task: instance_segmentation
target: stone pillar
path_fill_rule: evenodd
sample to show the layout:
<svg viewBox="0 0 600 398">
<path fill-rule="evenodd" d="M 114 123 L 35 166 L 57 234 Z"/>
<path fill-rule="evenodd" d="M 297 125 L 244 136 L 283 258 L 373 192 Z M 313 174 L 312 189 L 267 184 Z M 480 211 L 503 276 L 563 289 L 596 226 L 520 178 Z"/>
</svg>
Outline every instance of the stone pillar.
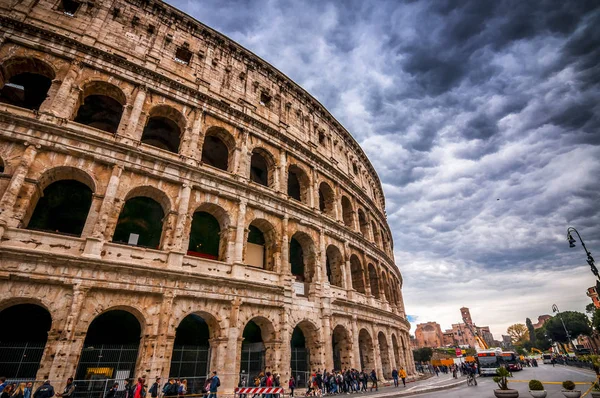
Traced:
<svg viewBox="0 0 600 398">
<path fill-rule="evenodd" d="M 0 201 L 0 238 L 3 234 L 7 226 L 15 226 L 18 224 L 18 220 L 11 222 L 10 220 L 13 215 L 15 205 L 19 194 L 22 188 L 27 174 L 33 162 L 40 147 L 38 144 L 37 146 L 26 144 L 28 145 L 23 154 L 17 167 L 14 172 L 8 185 Z"/>
<path fill-rule="evenodd" d="M 241 128 L 240 135 L 239 146 L 235 148 L 232 170 L 240 177 L 248 180 L 250 176 L 248 172 L 250 163 L 251 152 L 248 151 L 247 141 L 248 139 L 248 131 Z"/>
<path fill-rule="evenodd" d="M 190 185 L 186 184 L 183 184 L 179 195 L 177 216 L 174 233 L 173 233 L 170 245 L 169 250 L 180 252 L 185 252 L 183 245 L 185 229 L 188 218 L 189 203 L 192 189 Z"/>
<path fill-rule="evenodd" d="M 235 374 L 237 374 L 237 370 L 228 368 L 225 365 L 225 360 L 228 349 L 228 338 L 224 336 L 220 336 L 209 339 L 209 343 L 211 352 L 210 364 L 211 368 L 209 372 L 216 370 L 221 379 L 221 388 L 232 394 L 234 385 Z"/>
<path fill-rule="evenodd" d="M 321 338 L 324 344 L 324 365 L 325 369 L 333 369 L 334 364 L 333 361 L 333 354 L 332 337 L 331 339 L 332 332 L 330 315 L 326 315 L 324 314 L 322 318 L 322 334 Z"/>
<path fill-rule="evenodd" d="M 352 336 L 350 336 L 351 342 L 352 340 L 353 356 L 352 367 L 356 369 L 362 369 L 361 366 L 360 345 L 359 340 L 359 333 L 357 321 L 357 316 L 353 314 L 351 324 L 351 332 Z"/>
<path fill-rule="evenodd" d="M 399 370 L 399 368 L 401 364 L 396 363 L 396 353 L 394 347 L 392 336 L 392 329 L 388 326 L 387 325 L 386 332 L 386 339 L 388 346 L 388 353 L 390 362 L 390 366 L 392 370 L 395 369 Z"/>
<path fill-rule="evenodd" d="M 192 124 L 191 128 L 187 128 L 182 143 L 182 147 L 180 153 L 192 162 L 188 162 L 193 165 L 200 161 L 199 155 L 199 138 L 202 133 L 203 123 L 203 113 L 200 109 L 196 108 L 195 111 L 195 117 Z"/>
<path fill-rule="evenodd" d="M 279 184 L 275 186 L 278 191 L 287 196 L 287 174 L 288 170 L 287 165 L 287 154 L 283 149 L 280 154 L 279 175 Z"/>
<path fill-rule="evenodd" d="M 281 256 L 281 267 L 280 274 L 284 279 L 289 278 L 291 273 L 291 269 L 289 259 L 289 250 L 288 227 L 289 217 L 286 213 L 282 221 L 282 225 Z"/>
<path fill-rule="evenodd" d="M 312 184 L 310 184 L 309 197 L 309 204 L 311 208 L 319 210 L 319 192 L 318 175 L 316 169 L 312 167 L 311 171 L 312 177 Z"/>
<path fill-rule="evenodd" d="M 371 325 L 370 330 L 372 337 L 373 344 L 374 364 L 377 376 L 380 381 L 385 381 L 383 370 L 382 360 L 381 355 L 378 336 L 375 329 L 374 325 Z"/>
<path fill-rule="evenodd" d="M 241 351 L 241 346 L 240 331 L 238 327 L 239 312 L 241 303 L 241 298 L 237 298 L 232 301 L 229 319 L 229 327 L 227 330 L 227 346 L 223 364 L 225 371 L 229 373 L 226 377 L 221 379 L 223 388 L 226 394 L 232 393 L 234 388 L 237 386 L 239 376 L 238 372 L 240 367 Z M 247 382 L 251 382 L 250 381 L 247 377 Z"/>
<path fill-rule="evenodd" d="M 345 262 L 345 266 L 346 286 L 347 290 L 351 291 L 355 290 L 353 286 L 352 280 L 352 276 L 350 258 L 350 251 L 349 246 L 347 242 L 345 242 L 344 245 L 344 252 L 343 254 Z"/>
<path fill-rule="evenodd" d="M 77 78 L 81 70 L 81 62 L 77 59 L 72 60 L 69 68 L 66 74 L 63 78 L 59 88 L 54 97 L 51 101 L 45 101 L 40 108 L 40 112 L 48 111 L 57 117 L 68 119 L 72 118 L 75 104 L 78 99 L 77 96 L 73 95 L 73 85 Z"/>
<path fill-rule="evenodd" d="M 175 336 L 174 331 L 177 325 L 171 325 L 171 312 L 175 298 L 175 294 L 169 289 L 165 289 L 160 307 L 160 312 L 157 318 L 156 333 L 149 339 L 154 350 L 148 352 L 148 361 L 145 367 L 149 372 L 151 379 L 159 375 L 162 379 L 163 383 L 167 381 L 170 369 L 173 349 Z"/>
<path fill-rule="evenodd" d="M 247 205 L 247 199 L 241 198 L 239 204 L 237 221 L 235 235 L 235 241 L 233 261 L 232 272 L 233 277 L 243 277 L 243 252 L 246 234 L 245 221 Z"/>
<path fill-rule="evenodd" d="M 147 88 L 144 84 L 137 87 L 137 92 L 133 104 L 127 106 L 131 106 L 131 110 L 129 114 L 128 122 L 119 127 L 119 134 L 132 141 L 139 141 L 141 137 L 138 132 L 138 126 L 147 94 Z"/>
<path fill-rule="evenodd" d="M 317 268 L 321 274 L 320 280 L 324 282 L 329 282 L 327 274 L 327 257 L 326 253 L 325 234 L 324 230 L 320 228 L 319 235 L 319 241 L 320 263 L 320 267 Z"/>
<path fill-rule="evenodd" d="M 104 197 L 90 236 L 87 237 L 85 246 L 83 256 L 94 258 L 100 258 L 101 251 L 105 238 L 105 232 L 108 220 L 114 207 L 115 199 L 120 179 L 123 169 L 123 165 L 119 164 L 115 164 L 113 167 L 111 176 L 105 192 Z"/>
</svg>

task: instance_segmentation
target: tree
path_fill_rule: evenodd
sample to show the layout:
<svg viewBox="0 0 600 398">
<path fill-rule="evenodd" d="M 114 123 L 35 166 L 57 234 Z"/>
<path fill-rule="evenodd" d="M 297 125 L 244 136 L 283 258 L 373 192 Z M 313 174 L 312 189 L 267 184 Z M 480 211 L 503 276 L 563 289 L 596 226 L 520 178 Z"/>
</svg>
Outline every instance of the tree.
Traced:
<svg viewBox="0 0 600 398">
<path fill-rule="evenodd" d="M 518 344 L 521 345 L 525 341 L 529 339 L 527 328 L 524 324 L 517 323 L 517 324 L 512 325 L 507 328 L 507 333 L 511 338 L 512 343 L 516 345 Z"/>
<path fill-rule="evenodd" d="M 585 308 L 586 313 L 592 316 L 593 316 L 596 311 L 596 307 L 595 307 L 594 303 L 589 303 Z"/>
<path fill-rule="evenodd" d="M 535 347 L 543 351 L 545 351 L 549 349 L 552 345 L 552 343 L 548 337 L 546 337 L 546 331 L 545 324 L 544 326 L 540 328 L 535 330 L 536 338 L 536 345 Z"/>
<path fill-rule="evenodd" d="M 593 328 L 597 331 L 600 331 L 600 309 L 595 309 L 593 313 L 592 320 L 592 324 Z"/>
<path fill-rule="evenodd" d="M 531 342 L 533 346 L 535 346 L 536 340 L 535 330 L 533 326 L 532 322 L 530 318 L 526 318 L 526 326 L 528 331 L 529 337 L 529 341 Z"/>
<path fill-rule="evenodd" d="M 565 311 L 547 321 L 545 325 L 546 330 L 550 338 L 555 341 L 563 343 L 567 343 L 568 341 L 561 319 L 561 318 L 572 339 L 574 339 L 581 335 L 590 335 L 592 332 L 589 319 L 585 314 L 575 311 Z"/>
<path fill-rule="evenodd" d="M 415 361 L 420 362 L 429 362 L 433 354 L 433 349 L 429 347 L 422 347 L 424 348 L 419 348 L 415 350 L 413 350 L 413 356 Z"/>
</svg>

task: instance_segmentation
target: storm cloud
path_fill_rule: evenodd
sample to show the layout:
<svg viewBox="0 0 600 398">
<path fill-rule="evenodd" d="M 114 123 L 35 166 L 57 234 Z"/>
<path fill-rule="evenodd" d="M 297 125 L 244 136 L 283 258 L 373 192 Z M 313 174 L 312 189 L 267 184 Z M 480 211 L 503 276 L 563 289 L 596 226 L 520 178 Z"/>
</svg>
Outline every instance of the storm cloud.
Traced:
<svg viewBox="0 0 600 398">
<path fill-rule="evenodd" d="M 388 219 L 394 235 L 396 262 L 403 275 L 406 307 L 414 322 L 436 320 L 446 327 L 459 320 L 459 306 L 470 306 L 477 324 L 489 324 L 498 339 L 508 325 L 549 312 L 554 301 L 563 310 L 582 310 L 589 301 L 584 290 L 595 283 L 581 248 L 569 250 L 565 237 L 567 225 L 578 228 L 590 250 L 600 257 L 600 28 L 600 7 L 597 1 L 558 2 L 554 1 L 377 1 L 201 1 L 172 0 L 168 2 L 243 45 L 281 70 L 322 102 L 362 145 L 378 172 L 385 189 Z"/>
</svg>

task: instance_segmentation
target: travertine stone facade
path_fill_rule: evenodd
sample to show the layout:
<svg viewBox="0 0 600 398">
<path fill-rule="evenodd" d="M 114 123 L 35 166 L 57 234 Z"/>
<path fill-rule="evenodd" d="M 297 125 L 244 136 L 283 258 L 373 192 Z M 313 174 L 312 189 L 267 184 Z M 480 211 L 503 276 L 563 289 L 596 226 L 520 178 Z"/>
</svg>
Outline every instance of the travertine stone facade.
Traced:
<svg viewBox="0 0 600 398">
<path fill-rule="evenodd" d="M 401 290 L 402 276 L 394 263 L 391 234 L 385 216 L 383 192 L 377 175 L 361 148 L 323 106 L 279 71 L 234 42 L 160 1 L 113 0 L 99 1 L 15 0 L 0 2 L 0 88 L 22 90 L 11 79 L 23 72 L 46 78 L 50 86 L 38 107 L 0 103 L 0 153 L 3 169 L 0 179 L 0 311 L 21 302 L 40 305 L 50 313 L 52 322 L 37 378 L 59 380 L 74 374 L 90 323 L 99 315 L 117 308 L 135 315 L 142 330 L 135 375 L 168 375 L 177 325 L 192 312 L 204 318 L 210 330 L 211 368 L 228 375 L 239 370 L 243 328 L 252 320 L 260 327 L 266 351 L 265 366 L 287 378 L 290 371 L 290 338 L 296 325 L 304 332 L 312 369 L 333 369 L 332 334 L 341 346 L 343 366 L 374 367 L 382 378 L 390 378 L 391 368 L 403 366 L 413 373 L 414 369 Z M 30 225 L 36 206 L 52 183 L 71 179 L 92 190 L 91 203 L 80 234 L 72 235 L 36 230 Z M 135 198 L 150 198 L 163 213 L 159 243 L 151 248 L 113 242 L 127 202 Z M 218 251 L 211 257 L 190 255 L 192 223 L 195 212 L 209 213 L 218 223 Z M 257 229 L 264 235 L 264 266 L 250 266 L 249 232 Z M 118 113 L 112 126 L 110 114 L 85 116 L 84 109 L 97 97 Z M 303 275 L 292 276 L 290 249 L 292 240 L 302 247 Z M 222 377 L 226 392 L 238 382 L 236 376 Z M 162 123 L 158 136 L 151 136 L 153 119 Z M 167 126 L 178 134 L 160 136 Z M 253 174 L 258 170 L 264 173 L 264 184 Z M 220 152 L 223 159 L 209 159 Z"/>
</svg>

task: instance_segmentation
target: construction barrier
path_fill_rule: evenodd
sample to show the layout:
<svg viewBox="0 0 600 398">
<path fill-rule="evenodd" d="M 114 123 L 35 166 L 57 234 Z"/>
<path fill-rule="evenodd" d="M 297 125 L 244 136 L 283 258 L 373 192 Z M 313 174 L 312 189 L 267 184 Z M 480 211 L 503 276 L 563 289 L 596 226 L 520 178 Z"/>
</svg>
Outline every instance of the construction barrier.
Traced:
<svg viewBox="0 0 600 398">
<path fill-rule="evenodd" d="M 240 388 L 235 388 L 235 395 L 242 394 L 284 394 L 284 388 L 280 387 L 244 387 Z"/>
</svg>

